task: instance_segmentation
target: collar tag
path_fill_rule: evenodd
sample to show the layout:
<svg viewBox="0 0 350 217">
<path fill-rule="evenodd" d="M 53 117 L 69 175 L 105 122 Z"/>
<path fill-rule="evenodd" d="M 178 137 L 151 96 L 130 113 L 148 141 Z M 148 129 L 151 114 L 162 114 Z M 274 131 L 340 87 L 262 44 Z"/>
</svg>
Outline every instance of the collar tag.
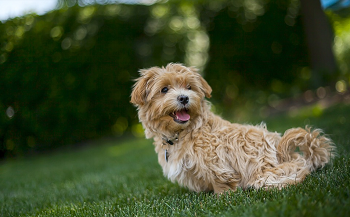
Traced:
<svg viewBox="0 0 350 217">
<path fill-rule="evenodd" d="M 169 155 L 167 150 L 166 148 L 164 153 L 165 161 L 168 162 Z"/>
</svg>

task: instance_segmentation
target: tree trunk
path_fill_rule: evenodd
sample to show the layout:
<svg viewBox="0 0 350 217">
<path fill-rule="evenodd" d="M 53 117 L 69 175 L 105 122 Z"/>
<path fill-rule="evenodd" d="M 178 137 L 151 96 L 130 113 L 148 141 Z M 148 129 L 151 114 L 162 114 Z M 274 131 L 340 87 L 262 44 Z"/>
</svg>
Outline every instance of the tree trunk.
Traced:
<svg viewBox="0 0 350 217">
<path fill-rule="evenodd" d="M 318 86 L 324 85 L 327 80 L 328 76 L 333 73 L 337 70 L 336 62 L 334 56 L 332 48 L 333 40 L 333 32 L 330 24 L 321 6 L 320 0 L 301 0 L 301 12 L 303 21 L 304 29 L 306 36 L 308 47 L 311 64 L 311 67 L 313 72 L 312 77 L 313 85 Z"/>
</svg>

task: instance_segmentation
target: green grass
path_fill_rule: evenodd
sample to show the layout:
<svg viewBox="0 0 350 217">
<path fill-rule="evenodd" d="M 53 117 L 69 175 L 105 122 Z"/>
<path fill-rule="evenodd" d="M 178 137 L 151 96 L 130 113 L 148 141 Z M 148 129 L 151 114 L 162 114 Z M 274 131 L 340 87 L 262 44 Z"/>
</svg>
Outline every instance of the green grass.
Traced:
<svg viewBox="0 0 350 217">
<path fill-rule="evenodd" d="M 163 177 L 162 172 L 150 141 L 142 139 L 133 139 L 116 142 L 108 142 L 75 150 L 70 152 L 58 152 L 45 155 L 14 160 L 8 160 L 0 164 L 0 216 L 171 216 L 282 216 L 347 216 L 350 212 L 350 105 L 338 105 L 329 109 L 313 112 L 316 108 L 307 108 L 292 117 L 287 115 L 283 115 L 266 119 L 268 129 L 281 131 L 291 127 L 309 125 L 322 128 L 330 135 L 338 147 L 339 156 L 334 160 L 333 164 L 313 173 L 301 184 L 280 190 L 240 190 L 217 197 L 211 193 L 197 193 L 191 192 L 172 183 Z"/>
</svg>

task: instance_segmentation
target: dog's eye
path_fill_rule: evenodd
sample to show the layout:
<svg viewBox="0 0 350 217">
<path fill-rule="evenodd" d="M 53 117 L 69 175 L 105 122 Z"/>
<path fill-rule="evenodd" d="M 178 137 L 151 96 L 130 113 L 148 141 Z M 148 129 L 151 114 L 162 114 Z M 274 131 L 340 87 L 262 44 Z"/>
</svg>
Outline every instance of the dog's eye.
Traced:
<svg viewBox="0 0 350 217">
<path fill-rule="evenodd" d="M 162 88 L 161 92 L 163 93 L 167 93 L 168 91 L 168 87 L 163 87 L 165 88 Z"/>
<path fill-rule="evenodd" d="M 191 86 L 187 86 L 187 89 L 190 90 L 191 90 Z"/>
</svg>

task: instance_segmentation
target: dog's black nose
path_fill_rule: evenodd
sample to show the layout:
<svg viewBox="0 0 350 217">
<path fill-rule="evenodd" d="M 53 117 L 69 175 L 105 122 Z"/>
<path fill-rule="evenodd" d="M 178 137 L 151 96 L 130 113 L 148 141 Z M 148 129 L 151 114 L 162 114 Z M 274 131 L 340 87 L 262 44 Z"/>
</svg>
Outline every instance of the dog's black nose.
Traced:
<svg viewBox="0 0 350 217">
<path fill-rule="evenodd" d="M 189 101 L 189 100 L 188 96 L 182 95 L 181 95 L 177 97 L 177 100 L 184 105 L 186 105 Z"/>
</svg>

